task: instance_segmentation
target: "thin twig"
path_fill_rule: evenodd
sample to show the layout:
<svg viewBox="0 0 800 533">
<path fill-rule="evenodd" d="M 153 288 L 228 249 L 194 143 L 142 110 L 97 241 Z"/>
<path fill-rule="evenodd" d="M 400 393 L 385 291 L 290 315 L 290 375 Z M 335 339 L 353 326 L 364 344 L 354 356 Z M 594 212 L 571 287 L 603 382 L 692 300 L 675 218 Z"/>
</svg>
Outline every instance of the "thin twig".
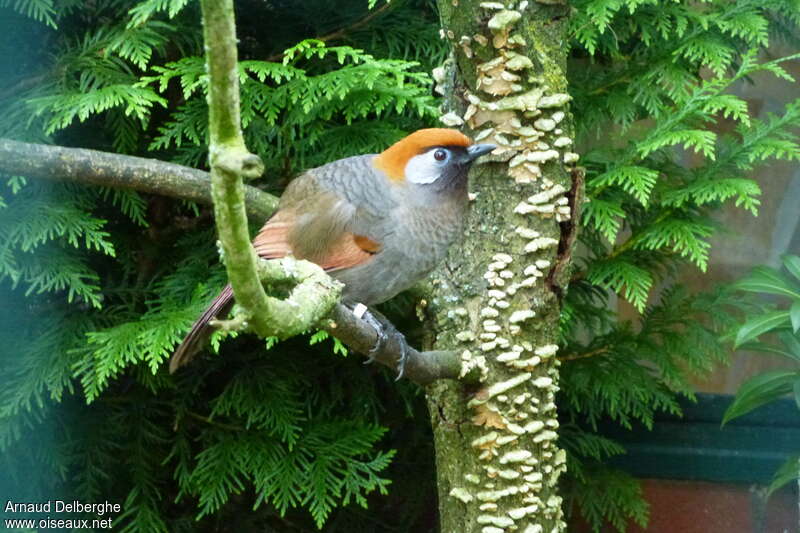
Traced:
<svg viewBox="0 0 800 533">
<path fill-rule="evenodd" d="M 194 412 L 188 410 L 184 412 L 189 416 L 193 418 L 213 426 L 228 430 L 239 431 L 245 431 L 246 428 L 239 426 L 218 422 L 209 417 L 204 416 Z"/>
<path fill-rule="evenodd" d="M 562 362 L 567 361 L 571 361 L 589 358 L 601 355 L 606 353 L 610 351 L 608 347 L 602 347 L 588 352 L 573 354 L 566 354 L 557 358 Z"/>
</svg>

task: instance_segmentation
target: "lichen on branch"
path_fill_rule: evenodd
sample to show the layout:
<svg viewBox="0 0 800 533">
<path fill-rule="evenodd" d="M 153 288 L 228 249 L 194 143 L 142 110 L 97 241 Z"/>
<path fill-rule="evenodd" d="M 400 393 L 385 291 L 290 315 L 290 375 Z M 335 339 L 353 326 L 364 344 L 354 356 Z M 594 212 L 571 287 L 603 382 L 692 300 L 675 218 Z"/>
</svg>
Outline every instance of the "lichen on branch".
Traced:
<svg viewBox="0 0 800 533">
<path fill-rule="evenodd" d="M 279 260 L 259 260 L 257 265 L 260 278 L 264 283 L 273 284 L 285 283 L 291 287 L 289 296 L 284 299 L 267 296 L 271 314 L 268 335 L 283 339 L 292 337 L 305 331 L 325 318 L 339 301 L 342 285 L 328 276 L 318 265 L 307 261 L 297 260 L 291 257 L 286 257 Z"/>
</svg>

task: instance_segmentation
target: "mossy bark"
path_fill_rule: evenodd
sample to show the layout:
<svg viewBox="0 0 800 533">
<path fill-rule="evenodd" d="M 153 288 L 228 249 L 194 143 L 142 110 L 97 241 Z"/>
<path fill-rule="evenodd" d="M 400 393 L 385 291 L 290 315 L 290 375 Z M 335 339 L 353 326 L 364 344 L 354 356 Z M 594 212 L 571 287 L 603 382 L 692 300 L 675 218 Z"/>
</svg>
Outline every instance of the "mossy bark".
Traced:
<svg viewBox="0 0 800 533">
<path fill-rule="evenodd" d="M 426 389 L 435 438 L 442 533 L 552 532 L 564 530 L 557 480 L 566 465 L 556 442 L 557 421 L 554 399 L 558 381 L 557 347 L 561 289 L 574 237 L 575 200 L 579 191 L 573 153 L 571 117 L 566 108 L 567 6 L 530 2 L 512 3 L 516 10 L 477 0 L 439 0 L 444 36 L 452 42 L 454 54 L 445 69 L 434 74 L 446 96 L 445 120 L 462 126 L 481 142 L 495 142 L 499 147 L 485 164 L 475 167 L 470 184 L 475 194 L 464 242 L 453 249 L 445 264 L 434 274 L 428 309 L 434 332 L 430 347 L 459 347 L 464 370 L 480 368 L 485 379 L 478 387 L 440 380 Z"/>
</svg>

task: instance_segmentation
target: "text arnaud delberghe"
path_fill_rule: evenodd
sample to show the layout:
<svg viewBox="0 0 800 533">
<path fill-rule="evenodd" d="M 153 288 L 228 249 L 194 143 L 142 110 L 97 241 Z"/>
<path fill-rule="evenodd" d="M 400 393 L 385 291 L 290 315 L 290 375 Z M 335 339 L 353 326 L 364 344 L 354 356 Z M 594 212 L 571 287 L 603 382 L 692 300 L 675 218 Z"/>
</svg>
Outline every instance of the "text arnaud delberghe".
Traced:
<svg viewBox="0 0 800 533">
<path fill-rule="evenodd" d="M 121 505 L 117 503 L 111 503 L 107 501 L 99 503 L 85 503 L 78 501 L 48 500 L 47 502 L 27 503 L 19 503 L 8 500 L 4 508 L 4 512 L 27 513 L 91 513 L 101 516 L 107 513 L 119 513 L 121 509 Z"/>
</svg>

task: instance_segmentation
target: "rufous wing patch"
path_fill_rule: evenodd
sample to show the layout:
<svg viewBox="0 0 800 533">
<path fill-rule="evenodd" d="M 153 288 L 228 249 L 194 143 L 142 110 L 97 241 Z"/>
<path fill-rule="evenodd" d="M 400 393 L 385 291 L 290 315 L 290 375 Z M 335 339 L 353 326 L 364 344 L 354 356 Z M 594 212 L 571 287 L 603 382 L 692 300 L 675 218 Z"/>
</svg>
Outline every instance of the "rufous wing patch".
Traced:
<svg viewBox="0 0 800 533">
<path fill-rule="evenodd" d="M 274 216 L 270 218 L 260 231 L 253 241 L 253 245 L 258 255 L 263 258 L 269 259 L 280 258 L 285 256 L 292 252 L 288 239 L 289 232 L 292 226 L 294 218 L 292 214 L 285 211 L 278 211 Z"/>
<path fill-rule="evenodd" d="M 353 240 L 356 245 L 364 251 L 370 254 L 374 254 L 380 252 L 381 247 L 379 243 L 365 236 L 359 235 L 353 235 Z"/>
<path fill-rule="evenodd" d="M 462 133 L 456 130 L 444 128 L 429 128 L 418 130 L 402 139 L 375 157 L 373 165 L 387 174 L 392 180 L 400 182 L 404 180 L 405 167 L 409 159 L 434 146 L 456 146 L 467 147 L 472 145 L 472 140 Z"/>
<path fill-rule="evenodd" d="M 353 267 L 367 262 L 381 249 L 380 244 L 372 240 L 367 237 L 350 233 L 343 233 L 340 238 L 336 241 L 318 261 L 314 261 L 327 271 L 333 271 Z"/>
<path fill-rule="evenodd" d="M 352 267 L 369 261 L 382 248 L 379 243 L 365 236 L 344 232 L 321 251 L 317 257 L 297 257 L 301 259 L 307 259 L 319 265 L 326 271 L 332 271 Z M 289 242 L 289 238 L 294 221 L 294 217 L 290 212 L 278 211 L 265 225 L 253 241 L 253 245 L 258 255 L 263 258 L 270 259 L 280 258 L 293 253 L 293 248 Z"/>
</svg>

